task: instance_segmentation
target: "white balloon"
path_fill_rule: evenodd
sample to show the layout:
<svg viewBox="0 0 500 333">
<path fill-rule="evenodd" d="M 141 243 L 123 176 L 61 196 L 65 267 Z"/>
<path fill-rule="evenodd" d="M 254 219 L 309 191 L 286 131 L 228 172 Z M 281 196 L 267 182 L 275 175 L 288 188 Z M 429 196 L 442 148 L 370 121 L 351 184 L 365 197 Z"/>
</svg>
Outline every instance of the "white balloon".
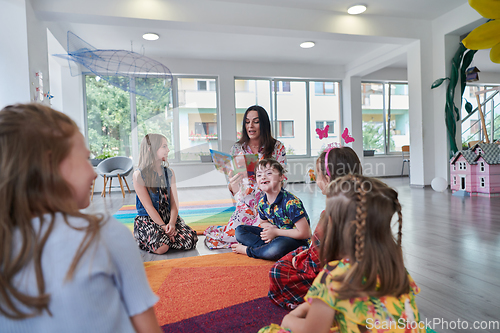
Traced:
<svg viewBox="0 0 500 333">
<path fill-rule="evenodd" d="M 440 177 L 436 177 L 431 181 L 431 185 L 432 189 L 438 192 L 442 192 L 446 190 L 448 186 L 448 184 L 446 180 L 444 178 Z"/>
</svg>

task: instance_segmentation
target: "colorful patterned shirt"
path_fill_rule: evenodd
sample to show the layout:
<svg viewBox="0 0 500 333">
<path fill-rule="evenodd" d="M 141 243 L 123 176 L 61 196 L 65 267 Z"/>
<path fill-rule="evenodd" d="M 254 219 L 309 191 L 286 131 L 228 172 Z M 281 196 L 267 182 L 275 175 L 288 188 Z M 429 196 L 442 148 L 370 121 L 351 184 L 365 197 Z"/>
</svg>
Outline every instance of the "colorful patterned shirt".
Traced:
<svg viewBox="0 0 500 333">
<path fill-rule="evenodd" d="M 306 218 L 308 225 L 310 225 L 310 221 L 306 211 L 301 200 L 291 193 L 282 188 L 275 200 L 272 204 L 268 203 L 267 194 L 259 200 L 258 209 L 259 215 L 262 220 L 266 220 L 281 229 L 292 229 L 295 227 L 295 223 L 304 217 Z"/>
<path fill-rule="evenodd" d="M 358 333 L 364 331 L 359 328 L 367 328 L 367 332 L 388 332 L 415 333 L 425 332 L 425 324 L 421 322 L 419 312 L 415 301 L 415 297 L 420 291 L 410 275 L 408 275 L 410 282 L 410 293 L 401 295 L 400 297 L 388 296 L 378 298 L 376 297 L 358 297 L 350 299 L 340 299 L 336 298 L 334 289 L 340 286 L 340 282 L 333 281 L 334 277 L 342 275 L 351 267 L 347 259 L 337 261 L 333 261 L 327 264 L 319 273 L 305 298 L 310 304 L 314 298 L 321 300 L 335 310 L 335 320 L 330 332 L 343 332 Z"/>
</svg>

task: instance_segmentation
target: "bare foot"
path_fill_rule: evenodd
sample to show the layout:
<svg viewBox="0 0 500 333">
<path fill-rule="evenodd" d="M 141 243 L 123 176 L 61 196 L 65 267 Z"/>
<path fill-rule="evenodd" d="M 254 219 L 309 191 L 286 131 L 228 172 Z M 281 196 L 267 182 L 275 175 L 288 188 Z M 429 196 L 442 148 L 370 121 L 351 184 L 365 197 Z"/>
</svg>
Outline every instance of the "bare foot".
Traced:
<svg viewBox="0 0 500 333">
<path fill-rule="evenodd" d="M 247 251 L 247 246 L 245 246 L 241 244 L 231 244 L 232 252 L 239 254 L 247 254 L 246 249 Z"/>
</svg>

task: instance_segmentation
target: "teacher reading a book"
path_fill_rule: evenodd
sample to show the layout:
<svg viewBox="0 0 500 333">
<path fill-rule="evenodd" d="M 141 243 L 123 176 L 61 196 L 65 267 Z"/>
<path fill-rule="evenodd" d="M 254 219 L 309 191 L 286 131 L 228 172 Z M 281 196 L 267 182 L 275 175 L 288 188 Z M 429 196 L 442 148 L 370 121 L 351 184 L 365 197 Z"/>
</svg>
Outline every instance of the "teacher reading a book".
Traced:
<svg viewBox="0 0 500 333">
<path fill-rule="evenodd" d="M 234 212 L 226 226 L 211 226 L 205 230 L 205 244 L 210 249 L 230 248 L 232 244 L 236 244 L 235 229 L 240 225 L 257 225 L 258 218 L 257 206 L 260 199 L 263 195 L 261 191 L 257 188 L 256 178 L 248 177 L 241 172 L 234 175 L 230 174 L 228 189 L 238 202 Z M 232 156 L 251 154 L 258 154 L 259 160 L 265 158 L 275 158 L 286 170 L 286 150 L 284 145 L 279 141 L 272 137 L 271 132 L 271 126 L 268 114 L 264 108 L 257 105 L 248 108 L 244 114 L 241 133 L 241 139 L 234 144 L 229 152 Z"/>
</svg>

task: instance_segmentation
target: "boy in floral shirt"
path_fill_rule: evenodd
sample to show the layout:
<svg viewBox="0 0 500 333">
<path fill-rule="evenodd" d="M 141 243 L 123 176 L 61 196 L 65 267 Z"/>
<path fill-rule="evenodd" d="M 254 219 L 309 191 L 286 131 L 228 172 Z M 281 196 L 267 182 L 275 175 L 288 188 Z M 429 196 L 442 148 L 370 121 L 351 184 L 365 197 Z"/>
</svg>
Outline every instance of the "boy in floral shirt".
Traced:
<svg viewBox="0 0 500 333">
<path fill-rule="evenodd" d="M 240 244 L 232 245 L 233 252 L 247 255 L 251 257 L 272 260 L 277 260 L 289 252 L 301 246 L 308 246 L 311 235 L 309 218 L 300 199 L 282 188 L 282 182 L 285 178 L 283 166 L 274 159 L 263 159 L 256 165 L 256 178 L 258 186 L 266 194 L 259 202 L 258 207 L 260 227 L 255 226 L 241 225 L 236 228 L 236 238 Z"/>
</svg>

